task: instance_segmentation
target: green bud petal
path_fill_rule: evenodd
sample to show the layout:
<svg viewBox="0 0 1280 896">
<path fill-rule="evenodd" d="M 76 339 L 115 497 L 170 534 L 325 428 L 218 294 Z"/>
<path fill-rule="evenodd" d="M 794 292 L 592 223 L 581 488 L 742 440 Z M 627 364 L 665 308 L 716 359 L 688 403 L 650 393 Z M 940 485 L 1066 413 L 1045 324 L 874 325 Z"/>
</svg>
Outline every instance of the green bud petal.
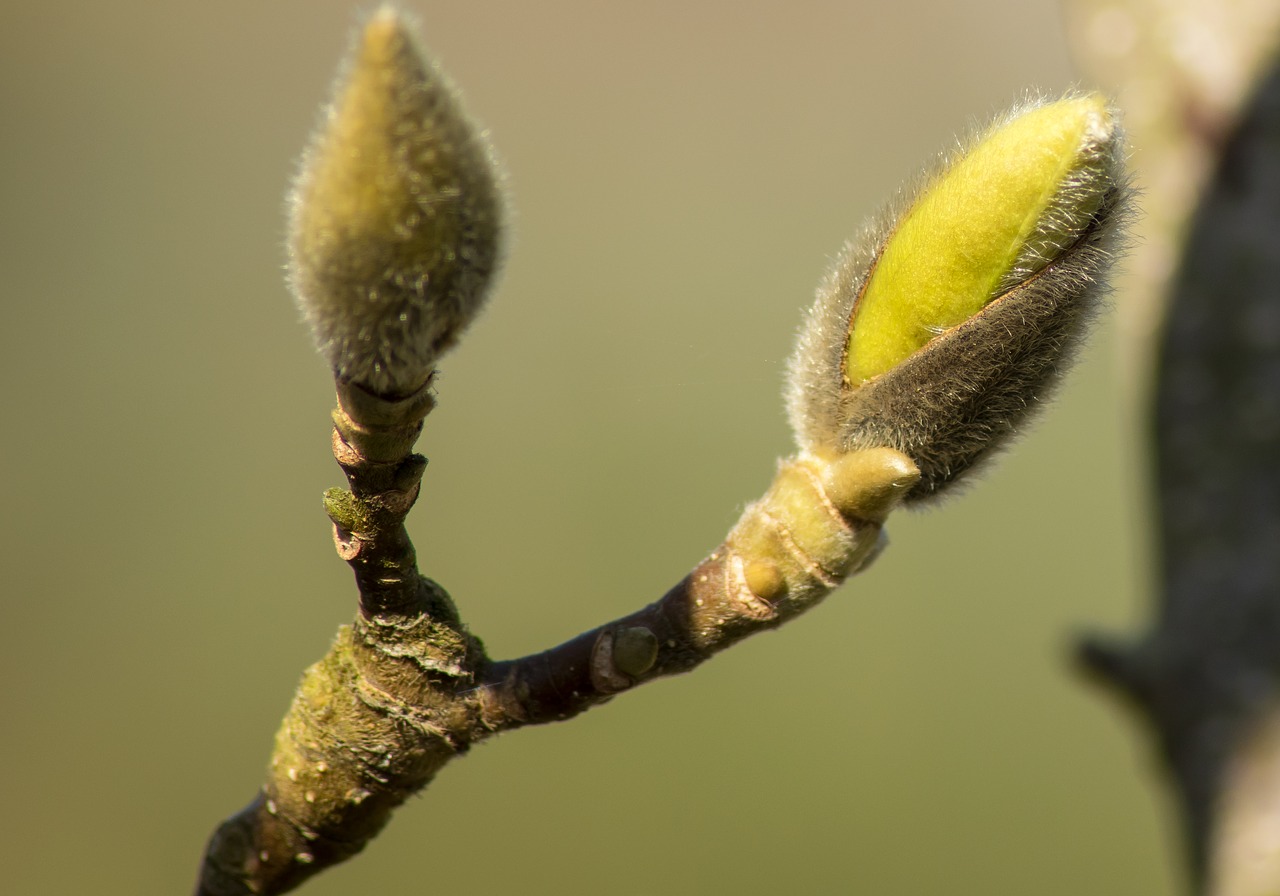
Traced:
<svg viewBox="0 0 1280 896">
<path fill-rule="evenodd" d="M 1005 277 L 1027 255 L 1035 262 L 1021 265 L 1025 279 L 1065 246 L 1070 245 L 1088 225 L 1108 186 L 1096 156 L 1115 130 L 1102 97 L 1095 95 L 1040 106 L 993 131 L 926 188 L 886 244 L 855 310 L 846 368 L 847 380 L 856 386 L 891 369 L 941 333 L 974 315 L 1003 291 Z"/>
</svg>

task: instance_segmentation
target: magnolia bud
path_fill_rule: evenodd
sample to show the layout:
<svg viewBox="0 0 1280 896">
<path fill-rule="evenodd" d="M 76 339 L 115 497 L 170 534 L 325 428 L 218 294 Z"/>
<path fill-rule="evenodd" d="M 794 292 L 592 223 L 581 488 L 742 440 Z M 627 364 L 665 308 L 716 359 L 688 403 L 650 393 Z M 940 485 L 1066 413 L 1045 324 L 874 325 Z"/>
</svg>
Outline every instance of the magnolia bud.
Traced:
<svg viewBox="0 0 1280 896">
<path fill-rule="evenodd" d="M 894 447 L 913 459 L 923 473 L 909 498 L 929 497 L 966 472 L 1001 443 L 1049 391 L 1097 303 L 1122 233 L 1128 195 L 1122 163 L 1122 140 L 1114 112 L 1100 96 L 1090 95 L 1017 109 L 933 176 L 896 213 L 887 215 L 846 247 L 817 295 L 790 363 L 787 409 L 801 447 L 819 453 L 840 453 L 876 446 Z"/>
<path fill-rule="evenodd" d="M 290 282 L 320 348 L 338 377 L 387 398 L 411 394 L 425 384 L 439 355 L 452 345 L 479 309 L 498 261 L 502 208 L 490 150 L 461 109 L 451 85 L 424 58 L 401 15 L 386 7 L 372 15 L 339 82 L 326 121 L 308 148 L 292 194 L 288 244 Z"/>
</svg>

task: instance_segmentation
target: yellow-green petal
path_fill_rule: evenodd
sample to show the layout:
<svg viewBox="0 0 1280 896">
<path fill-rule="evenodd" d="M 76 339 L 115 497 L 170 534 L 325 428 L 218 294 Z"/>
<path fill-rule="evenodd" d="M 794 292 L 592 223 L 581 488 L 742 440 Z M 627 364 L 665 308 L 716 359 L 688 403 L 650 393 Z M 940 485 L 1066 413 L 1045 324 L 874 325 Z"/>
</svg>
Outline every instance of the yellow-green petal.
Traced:
<svg viewBox="0 0 1280 896">
<path fill-rule="evenodd" d="M 940 334 L 967 320 L 1000 294 L 1011 269 L 1028 275 L 1046 264 L 1088 226 L 1104 191 L 1111 186 L 1109 178 L 1088 176 L 1100 167 L 1097 150 L 1110 139 L 1115 127 L 1104 99 L 1095 94 L 1036 107 L 993 131 L 924 190 L 888 240 L 855 306 L 844 371 L 848 384 L 855 387 L 893 368 Z"/>
</svg>

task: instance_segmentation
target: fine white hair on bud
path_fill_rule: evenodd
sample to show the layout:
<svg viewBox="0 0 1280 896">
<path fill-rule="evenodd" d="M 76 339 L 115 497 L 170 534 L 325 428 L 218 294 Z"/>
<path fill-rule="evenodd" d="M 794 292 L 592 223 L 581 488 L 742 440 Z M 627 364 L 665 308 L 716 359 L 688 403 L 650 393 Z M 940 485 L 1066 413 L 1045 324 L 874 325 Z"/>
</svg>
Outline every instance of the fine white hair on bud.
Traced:
<svg viewBox="0 0 1280 896">
<path fill-rule="evenodd" d="M 447 77 L 426 60 L 403 16 L 391 7 L 382 7 L 369 18 L 338 81 L 325 120 L 308 147 L 291 195 L 288 243 L 290 284 L 320 348 L 338 378 L 388 398 L 409 395 L 425 385 L 440 354 L 449 348 L 479 310 L 499 262 L 502 214 L 498 177 L 489 146 L 465 114 Z"/>
<path fill-rule="evenodd" d="M 787 411 L 801 449 L 827 456 L 882 445 L 906 453 L 922 472 L 908 500 L 931 497 L 991 455 L 1050 391 L 1103 295 L 1107 273 L 1123 242 L 1130 195 L 1123 163 L 1123 139 L 1115 112 L 1101 95 L 1091 94 L 1027 103 L 1009 112 L 847 245 L 818 291 L 789 364 Z"/>
</svg>

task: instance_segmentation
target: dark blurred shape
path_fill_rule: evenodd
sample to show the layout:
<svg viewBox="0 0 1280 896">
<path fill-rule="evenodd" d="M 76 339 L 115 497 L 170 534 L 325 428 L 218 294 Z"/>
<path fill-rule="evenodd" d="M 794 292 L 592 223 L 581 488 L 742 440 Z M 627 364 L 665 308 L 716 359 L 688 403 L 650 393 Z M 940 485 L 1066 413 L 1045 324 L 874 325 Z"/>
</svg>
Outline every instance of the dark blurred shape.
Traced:
<svg viewBox="0 0 1280 896">
<path fill-rule="evenodd" d="M 1224 148 L 1218 167 L 1192 223 L 1169 305 L 1158 363 L 1152 426 L 1162 594 L 1152 630 L 1132 645 L 1101 638 L 1087 640 L 1080 652 L 1090 670 L 1131 697 L 1155 729 L 1185 810 L 1189 852 L 1196 880 L 1202 883 L 1224 767 L 1264 704 L 1280 695 L 1280 367 L 1280 67 L 1263 81 Z"/>
</svg>

